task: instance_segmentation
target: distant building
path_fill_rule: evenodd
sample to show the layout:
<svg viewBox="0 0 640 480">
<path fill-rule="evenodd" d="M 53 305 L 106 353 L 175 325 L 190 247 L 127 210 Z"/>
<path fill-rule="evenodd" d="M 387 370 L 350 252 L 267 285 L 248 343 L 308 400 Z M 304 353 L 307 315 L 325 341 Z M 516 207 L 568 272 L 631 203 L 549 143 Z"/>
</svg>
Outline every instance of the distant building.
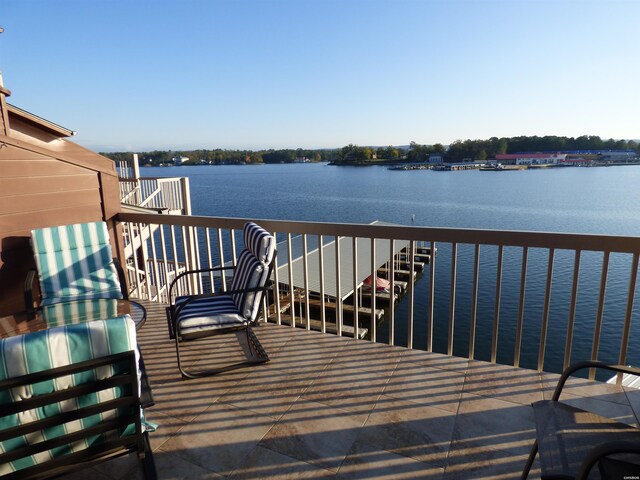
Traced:
<svg viewBox="0 0 640 480">
<path fill-rule="evenodd" d="M 539 165 L 558 164 L 566 159 L 567 155 L 563 153 L 516 153 L 512 154 L 498 154 L 495 156 L 497 161 L 506 165 Z"/>
<path fill-rule="evenodd" d="M 181 165 L 186 162 L 189 161 L 189 157 L 177 156 L 178 157 L 173 157 L 172 160 L 173 164 L 178 166 Z"/>
<path fill-rule="evenodd" d="M 306 157 L 296 157 L 293 163 L 308 163 L 311 161 Z"/>
<path fill-rule="evenodd" d="M 612 150 L 608 151 L 600 151 L 601 160 L 605 161 L 620 162 L 625 162 L 629 160 L 637 158 L 637 153 L 632 150 Z"/>
<path fill-rule="evenodd" d="M 567 156 L 566 159 L 558 163 L 559 165 L 568 166 L 587 166 L 593 164 L 593 158 L 587 158 L 580 156 Z"/>
<path fill-rule="evenodd" d="M 430 154 L 428 158 L 428 163 L 431 164 L 440 164 L 444 162 L 444 158 L 442 154 L 434 153 L 435 154 Z"/>
<path fill-rule="evenodd" d="M 481 165 L 474 162 L 461 162 L 459 163 L 454 163 L 444 164 L 438 165 L 433 168 L 434 170 L 445 171 L 457 171 L 479 169 Z"/>
</svg>

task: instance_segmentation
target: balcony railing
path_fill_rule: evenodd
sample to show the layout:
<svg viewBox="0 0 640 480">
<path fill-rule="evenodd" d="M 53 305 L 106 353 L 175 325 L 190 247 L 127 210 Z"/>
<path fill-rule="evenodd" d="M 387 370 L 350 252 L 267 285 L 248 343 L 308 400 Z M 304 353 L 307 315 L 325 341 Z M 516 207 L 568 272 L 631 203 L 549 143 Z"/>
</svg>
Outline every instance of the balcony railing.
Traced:
<svg viewBox="0 0 640 480">
<path fill-rule="evenodd" d="M 629 348 L 638 348 L 638 336 L 631 334 L 640 246 L 640 237 L 372 225 L 258 220 L 260 225 L 277 235 L 280 244 L 272 291 L 263 308 L 263 315 L 273 321 L 352 336 L 366 330 L 367 339 L 444 353 L 557 372 L 574 360 L 607 356 L 606 360 L 626 365 Z M 154 215 L 125 213 L 119 215 L 129 252 L 130 288 L 135 297 L 167 303 L 168 283 L 183 270 L 235 263 L 242 244 L 241 231 L 246 219 Z M 221 288 L 228 279 L 203 276 L 186 279 L 179 292 Z M 386 301 L 363 288 L 363 270 L 374 281 L 384 274 L 390 283 Z M 420 255 L 428 262 L 423 273 L 414 278 L 410 272 L 401 301 L 394 302 L 398 271 L 415 272 Z M 384 312 L 384 323 L 378 323 L 380 306 Z M 607 302 L 607 292 L 614 292 L 613 302 Z M 130 243 L 138 235 L 138 244 Z"/>
<path fill-rule="evenodd" d="M 181 213 L 185 214 L 190 212 L 190 207 L 188 179 L 183 177 L 173 178 L 156 178 L 146 177 L 135 179 L 120 178 L 120 193 L 121 203 L 133 206 L 165 211 L 168 213 Z"/>
</svg>

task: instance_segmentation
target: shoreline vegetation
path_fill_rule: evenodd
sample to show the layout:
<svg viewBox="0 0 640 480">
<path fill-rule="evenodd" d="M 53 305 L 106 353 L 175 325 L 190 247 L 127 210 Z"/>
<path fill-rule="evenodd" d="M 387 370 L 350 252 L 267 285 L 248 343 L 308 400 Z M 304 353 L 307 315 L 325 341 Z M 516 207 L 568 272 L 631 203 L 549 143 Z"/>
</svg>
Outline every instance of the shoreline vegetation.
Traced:
<svg viewBox="0 0 640 480">
<path fill-rule="evenodd" d="M 584 152 L 624 150 L 633 151 L 640 157 L 640 145 L 635 140 L 603 140 L 599 137 L 583 135 L 579 137 L 539 136 L 523 136 L 507 138 L 492 137 L 486 140 L 458 140 L 447 146 L 438 143 L 431 145 L 423 145 L 412 142 L 406 146 L 370 147 L 350 144 L 341 148 L 331 149 L 310 149 L 228 150 L 224 149 L 170 150 L 158 150 L 138 153 L 140 166 L 211 165 L 239 165 L 326 162 L 332 165 L 353 166 L 366 166 L 375 165 L 398 166 L 426 163 L 434 156 L 441 157 L 440 162 L 446 164 L 487 161 L 504 154 L 546 152 Z M 129 160 L 133 152 L 113 152 L 100 154 L 117 162 Z M 597 164 L 598 158 L 593 157 L 593 163 Z"/>
</svg>

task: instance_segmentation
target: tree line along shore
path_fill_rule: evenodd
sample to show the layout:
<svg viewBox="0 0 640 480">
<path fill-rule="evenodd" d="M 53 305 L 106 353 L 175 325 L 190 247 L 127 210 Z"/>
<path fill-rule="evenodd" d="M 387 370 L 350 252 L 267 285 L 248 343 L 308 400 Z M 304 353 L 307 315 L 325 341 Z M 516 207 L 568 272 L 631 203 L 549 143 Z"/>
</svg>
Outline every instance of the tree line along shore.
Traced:
<svg viewBox="0 0 640 480">
<path fill-rule="evenodd" d="M 485 160 L 496 155 L 523 152 L 541 152 L 633 150 L 640 156 L 640 146 L 636 140 L 604 140 L 597 136 L 584 135 L 579 137 L 539 136 L 523 136 L 507 138 L 492 137 L 485 140 L 458 140 L 446 146 L 442 144 L 424 145 L 413 142 L 406 146 L 373 147 L 350 144 L 341 148 L 329 149 L 280 149 L 258 150 L 206 149 L 184 150 L 158 150 L 138 153 L 141 166 L 185 165 L 228 165 L 318 162 L 327 162 L 337 165 L 365 165 L 426 162 L 431 154 L 442 155 L 444 163 L 454 163 L 473 160 Z M 106 152 L 101 154 L 116 161 L 130 160 L 132 152 Z"/>
</svg>

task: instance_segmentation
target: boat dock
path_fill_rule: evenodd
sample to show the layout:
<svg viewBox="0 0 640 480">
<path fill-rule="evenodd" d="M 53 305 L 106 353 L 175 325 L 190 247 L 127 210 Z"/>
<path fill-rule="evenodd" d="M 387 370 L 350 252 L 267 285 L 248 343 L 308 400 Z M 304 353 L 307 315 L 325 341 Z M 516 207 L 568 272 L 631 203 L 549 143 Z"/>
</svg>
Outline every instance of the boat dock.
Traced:
<svg viewBox="0 0 640 480">
<path fill-rule="evenodd" d="M 290 320 L 306 326 L 307 318 L 313 330 L 321 329 L 320 318 L 325 317 L 325 328 L 338 317 L 338 305 L 342 305 L 342 330 L 349 326 L 356 313 L 354 305 L 358 305 L 357 316 L 366 322 L 383 320 L 385 310 L 378 308 L 371 312 L 372 294 L 370 283 L 372 264 L 377 266 L 376 271 L 377 278 L 389 280 L 390 271 L 394 272 L 394 292 L 378 287 L 375 292 L 376 301 L 381 306 L 397 301 L 407 289 L 410 282 L 416 282 L 419 273 L 430 263 L 431 248 L 423 244 L 416 245 L 413 253 L 409 252 L 410 241 L 395 240 L 392 253 L 389 240 L 375 239 L 375 256 L 372 262 L 371 240 L 367 238 L 341 238 L 334 239 L 306 252 L 306 255 L 293 255 L 293 251 L 302 251 L 301 246 L 282 242 L 278 247 L 277 269 L 272 278 L 278 281 L 280 296 L 279 302 L 281 315 L 286 313 Z M 275 305 L 269 307 L 269 317 L 275 316 Z M 354 243 L 359 261 L 354 263 Z M 320 285 L 321 269 L 325 280 Z M 289 291 L 288 284 L 293 285 L 293 291 Z M 409 271 L 413 262 L 413 272 Z M 339 254 L 340 262 L 335 261 Z M 337 263 L 341 268 L 336 271 Z"/>
</svg>

